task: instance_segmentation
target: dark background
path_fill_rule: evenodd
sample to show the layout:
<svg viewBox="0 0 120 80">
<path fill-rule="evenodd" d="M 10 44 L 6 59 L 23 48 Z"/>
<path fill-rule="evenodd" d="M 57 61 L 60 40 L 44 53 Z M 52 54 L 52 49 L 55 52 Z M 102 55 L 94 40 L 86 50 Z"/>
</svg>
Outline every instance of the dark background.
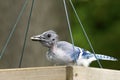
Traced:
<svg viewBox="0 0 120 80">
<path fill-rule="evenodd" d="M 118 0 L 114 1 L 110 0 L 73 0 L 73 2 L 81 20 L 90 40 L 96 53 L 98 53 L 115 57 L 119 59 L 120 57 L 120 1 Z M 48 66 L 53 65 L 47 61 L 45 55 L 47 48 L 44 47 L 40 44 L 36 42 L 32 42 L 30 39 L 31 36 L 42 33 L 43 32 L 49 30 L 55 30 L 59 35 L 60 40 L 65 40 L 71 42 L 67 24 L 64 10 L 63 1 L 61 0 L 35 0 L 30 26 L 30 28 L 28 34 L 26 46 L 23 59 L 22 67 L 33 67 L 44 66 Z M 17 68 L 19 64 L 20 57 L 23 45 L 25 32 L 31 5 L 32 0 L 29 0 L 29 2 L 21 19 L 18 24 L 16 29 L 9 43 L 5 52 L 0 61 L 0 68 Z M 24 0 L 0 0 L 0 49 L 2 49 L 8 37 L 8 36 L 14 25 L 18 15 L 19 14 L 24 2 Z M 69 15 L 72 28 L 73 35 L 75 43 L 75 45 L 86 49 L 91 51 L 91 50 L 82 30 L 70 5 L 68 0 L 67 1 L 67 3 L 69 11 Z M 119 61 L 115 62 L 107 61 L 100 61 L 102 65 L 104 68 L 115 69 L 120 69 L 120 63 Z M 99 67 L 96 61 L 91 64 L 91 67 Z"/>
</svg>

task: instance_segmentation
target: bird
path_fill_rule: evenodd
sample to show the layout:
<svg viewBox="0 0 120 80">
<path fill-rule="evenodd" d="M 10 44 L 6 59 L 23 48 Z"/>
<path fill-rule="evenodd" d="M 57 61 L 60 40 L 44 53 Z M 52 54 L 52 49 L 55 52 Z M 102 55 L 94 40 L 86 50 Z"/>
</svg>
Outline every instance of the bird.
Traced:
<svg viewBox="0 0 120 80">
<path fill-rule="evenodd" d="M 61 41 L 57 38 L 59 38 L 58 34 L 54 31 L 53 30 L 49 30 L 47 31 L 46 31 L 42 33 L 39 35 L 32 36 L 31 39 L 32 41 L 36 41 L 39 42 L 44 46 L 48 48 L 46 55 L 46 56 L 48 60 L 49 61 L 56 65 L 76 65 L 80 66 L 89 67 L 89 66 L 92 62 L 98 60 L 96 59 L 103 60 L 117 61 L 117 58 L 112 57 L 110 56 L 99 54 L 95 54 L 83 48 L 82 48 L 75 46 L 72 44 L 66 41 Z"/>
</svg>

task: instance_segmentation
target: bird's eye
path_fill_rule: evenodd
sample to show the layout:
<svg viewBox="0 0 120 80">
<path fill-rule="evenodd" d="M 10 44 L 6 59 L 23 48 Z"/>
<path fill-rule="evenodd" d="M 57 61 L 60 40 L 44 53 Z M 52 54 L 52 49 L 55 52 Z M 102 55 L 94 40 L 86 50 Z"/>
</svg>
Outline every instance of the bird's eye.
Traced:
<svg viewBox="0 0 120 80">
<path fill-rule="evenodd" d="M 56 39 L 51 39 L 54 41 Z"/>
<path fill-rule="evenodd" d="M 47 37 L 50 38 L 51 36 L 51 34 L 48 34 Z"/>
</svg>

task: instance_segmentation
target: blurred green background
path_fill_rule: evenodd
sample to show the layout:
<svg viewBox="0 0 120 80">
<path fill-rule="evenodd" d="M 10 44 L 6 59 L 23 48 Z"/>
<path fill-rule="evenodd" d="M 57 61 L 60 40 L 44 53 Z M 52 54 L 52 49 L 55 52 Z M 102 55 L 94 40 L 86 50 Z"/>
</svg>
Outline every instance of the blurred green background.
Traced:
<svg viewBox="0 0 120 80">
<path fill-rule="evenodd" d="M 84 27 L 96 53 L 101 54 L 107 55 L 115 57 L 119 60 L 120 56 L 120 5 L 120 1 L 118 0 L 114 1 L 110 0 L 72 0 L 75 7 Z M 44 47 L 40 44 L 36 42 L 31 42 L 30 37 L 34 35 L 39 34 L 47 30 L 55 30 L 59 35 L 60 40 L 65 40 L 71 42 L 66 19 L 63 2 L 62 0 L 35 0 L 30 27 L 28 34 L 27 41 L 24 54 L 22 65 L 22 67 L 33 67 L 44 66 L 48 66 L 53 65 L 47 61 L 45 55 L 47 48 Z M 29 0 L 27 7 L 21 19 L 18 24 L 13 36 L 12 37 L 5 52 L 0 61 L 0 68 L 17 68 L 19 64 L 20 57 L 23 45 L 25 32 L 26 27 L 30 9 L 31 4 L 32 0 Z M 12 29 L 13 24 L 14 25 L 18 15 L 19 14 L 24 2 L 24 0 L 0 0 L 0 37 L 1 35 L 0 42 L 0 49 L 2 49 L 9 34 Z M 68 0 L 66 0 L 68 8 L 71 25 L 74 39 L 75 45 L 88 50 L 91 51 L 91 50 L 87 41 L 79 24 Z M 103 67 L 103 68 L 116 69 L 120 70 L 120 61 L 115 62 L 109 61 L 100 61 Z M 96 61 L 91 64 L 91 67 L 99 67 Z"/>
<path fill-rule="evenodd" d="M 87 33 L 90 40 L 96 53 L 108 55 L 116 57 L 119 61 L 120 58 L 120 24 L 120 2 L 119 0 L 115 1 L 109 0 L 84 0 L 82 1 L 78 0 L 74 0 L 73 2 L 77 12 Z M 83 48 L 87 49 L 91 51 L 90 47 L 83 33 L 81 26 L 80 26 L 76 17 L 70 5 L 69 4 L 70 10 L 70 18 L 72 26 L 73 33 L 75 42 L 75 44 Z M 120 62 L 118 61 L 116 62 L 104 61 L 100 61 L 103 67 L 107 68 L 111 68 L 120 69 Z M 92 66 L 97 66 L 99 65 L 95 62 L 90 65 Z"/>
</svg>

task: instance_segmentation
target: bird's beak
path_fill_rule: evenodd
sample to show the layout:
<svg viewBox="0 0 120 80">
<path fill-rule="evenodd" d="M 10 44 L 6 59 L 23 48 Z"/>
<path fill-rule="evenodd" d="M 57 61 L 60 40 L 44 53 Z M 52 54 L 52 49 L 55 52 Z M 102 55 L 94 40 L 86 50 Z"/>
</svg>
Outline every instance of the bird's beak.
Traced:
<svg viewBox="0 0 120 80">
<path fill-rule="evenodd" d="M 40 41 L 41 40 L 41 36 L 39 35 L 37 35 L 30 38 L 32 41 Z"/>
</svg>

